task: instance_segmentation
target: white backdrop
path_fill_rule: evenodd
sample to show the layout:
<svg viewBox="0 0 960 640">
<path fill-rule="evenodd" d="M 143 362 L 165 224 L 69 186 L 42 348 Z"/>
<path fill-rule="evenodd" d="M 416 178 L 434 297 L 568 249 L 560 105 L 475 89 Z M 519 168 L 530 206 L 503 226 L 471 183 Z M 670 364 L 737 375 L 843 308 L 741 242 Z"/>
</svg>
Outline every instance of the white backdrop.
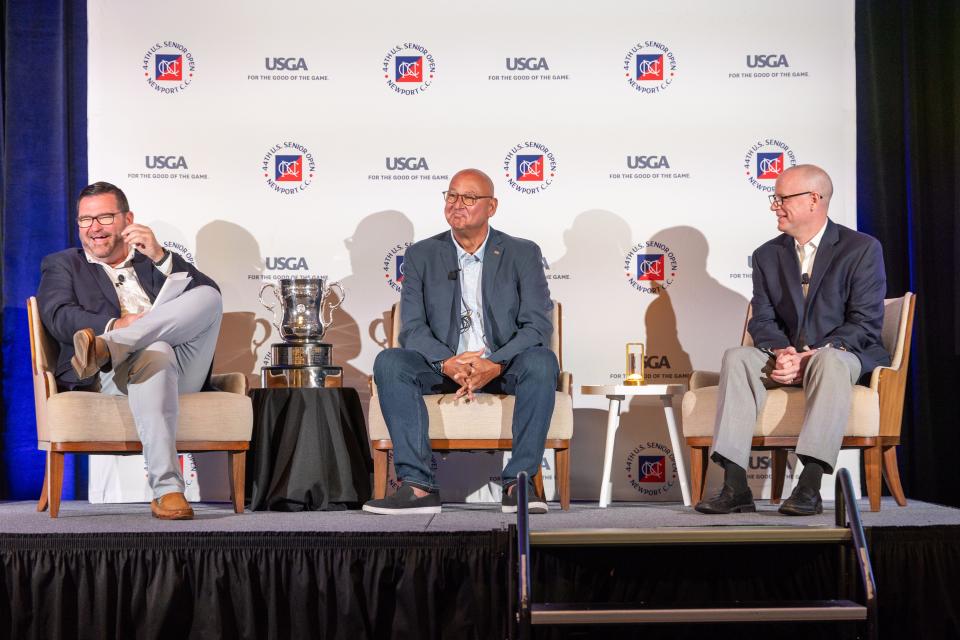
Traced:
<svg viewBox="0 0 960 640">
<path fill-rule="evenodd" d="M 367 377 L 384 340 L 383 315 L 399 297 L 396 264 L 407 244 L 445 229 L 440 193 L 455 170 L 475 166 L 493 175 L 500 204 L 494 227 L 540 243 L 553 297 L 563 303 L 564 369 L 573 372 L 576 385 L 613 382 L 622 374 L 624 342 L 646 341 L 651 379 L 683 382 L 692 369 L 717 369 L 723 349 L 738 342 L 751 289 L 749 254 L 778 232 L 766 200 L 778 171 L 795 163 L 816 162 L 831 174 L 837 188 L 830 217 L 855 228 L 855 98 L 853 1 L 815 0 L 803 3 L 711 2 L 493 2 L 469 6 L 435 0 L 405 4 L 169 2 L 157 3 L 89 0 L 89 180 L 107 180 L 124 188 L 137 218 L 221 285 L 226 314 L 215 365 L 217 371 L 244 371 L 254 381 L 276 336 L 256 298 L 262 283 L 282 276 L 318 274 L 342 281 L 349 294 L 328 336 L 347 380 L 368 402 Z M 625 410 L 615 458 L 614 499 L 680 499 L 677 482 L 639 481 L 629 468 L 637 457 L 672 453 L 659 403 L 635 400 Z M 574 499 L 598 497 L 606 400 L 576 395 L 571 475 Z M 457 454 L 457 468 L 437 460 L 445 499 L 494 499 L 501 458 L 484 454 Z M 198 457 L 204 499 L 225 498 L 223 461 L 210 453 Z M 663 254 L 666 271 L 660 284 L 637 278 L 638 254 L 654 262 Z M 534 179 L 517 180 L 517 161 L 533 161 Z M 105 493 L 98 464 L 91 470 L 91 495 Z M 760 485 L 769 472 L 759 455 L 750 469 Z M 857 456 L 844 454 L 843 463 L 856 472 Z"/>
</svg>

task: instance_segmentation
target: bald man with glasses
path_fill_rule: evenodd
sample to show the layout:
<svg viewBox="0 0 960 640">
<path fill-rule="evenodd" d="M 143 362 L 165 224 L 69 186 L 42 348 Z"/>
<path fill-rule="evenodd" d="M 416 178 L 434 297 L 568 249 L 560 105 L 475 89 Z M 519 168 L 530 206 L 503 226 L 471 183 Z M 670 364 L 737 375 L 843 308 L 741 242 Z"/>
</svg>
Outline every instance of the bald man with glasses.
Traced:
<svg viewBox="0 0 960 640">
<path fill-rule="evenodd" d="M 851 406 L 853 385 L 877 366 L 889 365 L 890 358 L 881 341 L 886 281 L 881 246 L 875 238 L 832 222 L 827 215 L 834 188 L 827 173 L 815 165 L 799 165 L 780 173 L 769 201 L 781 235 L 760 246 L 752 255 L 753 280 L 752 315 L 747 328 L 755 346 L 729 349 L 724 355 L 720 378 L 712 460 L 724 469 L 724 484 L 719 494 L 695 505 L 698 512 L 709 514 L 756 511 L 746 475 L 755 423 L 765 401 L 766 389 L 784 385 L 802 386 L 806 394 L 805 415 L 795 454 L 805 464 L 797 485 L 778 511 L 787 515 L 812 515 L 823 512 L 820 492 L 821 476 L 834 470 Z"/>
<path fill-rule="evenodd" d="M 409 514 L 440 513 L 439 489 L 430 466 L 431 452 L 424 395 L 452 393 L 469 402 L 478 391 L 516 395 L 512 429 L 513 455 L 503 471 L 503 512 L 516 512 L 515 484 L 520 470 L 532 477 L 540 470 L 546 437 L 553 411 L 559 368 L 555 354 L 550 350 L 552 303 L 542 265 L 542 253 L 534 242 L 509 236 L 488 226 L 498 207 L 491 178 L 477 169 L 465 169 L 454 175 L 444 196 L 444 214 L 450 230 L 412 245 L 405 253 L 399 341 L 402 348 L 385 350 L 375 359 L 374 372 L 381 407 L 394 447 L 394 466 L 403 486 L 393 495 L 364 504 L 364 511 L 381 514 Z M 532 513 L 545 513 L 548 507 L 531 489 L 529 507 Z"/>
</svg>

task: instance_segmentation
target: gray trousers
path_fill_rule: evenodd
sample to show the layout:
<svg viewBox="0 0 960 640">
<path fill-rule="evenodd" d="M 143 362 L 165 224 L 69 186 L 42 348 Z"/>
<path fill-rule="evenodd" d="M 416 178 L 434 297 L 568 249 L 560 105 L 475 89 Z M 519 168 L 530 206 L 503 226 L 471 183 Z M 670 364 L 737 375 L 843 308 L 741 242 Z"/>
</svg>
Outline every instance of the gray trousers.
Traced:
<svg viewBox="0 0 960 640">
<path fill-rule="evenodd" d="M 854 354 L 837 349 L 825 348 L 811 356 L 804 373 L 802 384 L 805 395 L 805 414 L 796 450 L 797 455 L 812 457 L 827 464 L 831 473 L 836 462 L 852 403 L 852 390 L 860 375 L 861 363 Z M 767 389 L 783 386 L 769 378 L 775 361 L 755 347 L 736 347 L 725 351 L 720 375 L 717 414 L 714 433 L 714 452 L 744 468 L 748 468 L 754 427 L 765 403 Z"/>
<path fill-rule="evenodd" d="M 100 374 L 101 392 L 113 395 L 126 395 L 143 449 L 148 481 L 155 499 L 173 492 L 183 492 L 185 487 L 177 457 L 176 442 L 180 394 L 197 392 L 201 390 L 212 362 L 222 316 L 222 300 L 219 292 L 210 286 L 199 286 L 156 308 L 126 327 L 106 332 L 102 336 L 111 352 L 112 370 Z"/>
</svg>

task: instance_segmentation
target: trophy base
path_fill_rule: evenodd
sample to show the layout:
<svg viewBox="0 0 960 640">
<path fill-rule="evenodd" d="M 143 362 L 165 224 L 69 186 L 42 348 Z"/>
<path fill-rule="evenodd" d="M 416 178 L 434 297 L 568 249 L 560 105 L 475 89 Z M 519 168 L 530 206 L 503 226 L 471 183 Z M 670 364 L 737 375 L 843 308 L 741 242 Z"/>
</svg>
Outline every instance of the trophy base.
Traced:
<svg viewBox="0 0 960 640">
<path fill-rule="evenodd" d="M 261 367 L 261 384 L 263 388 L 335 388 L 342 387 L 342 367 L 334 366 L 291 366 L 274 365 Z"/>
<path fill-rule="evenodd" d="M 271 362 L 273 366 L 293 367 L 310 366 L 319 367 L 330 366 L 332 362 L 332 344 L 308 340 L 304 341 L 275 343 L 271 345 Z"/>
</svg>

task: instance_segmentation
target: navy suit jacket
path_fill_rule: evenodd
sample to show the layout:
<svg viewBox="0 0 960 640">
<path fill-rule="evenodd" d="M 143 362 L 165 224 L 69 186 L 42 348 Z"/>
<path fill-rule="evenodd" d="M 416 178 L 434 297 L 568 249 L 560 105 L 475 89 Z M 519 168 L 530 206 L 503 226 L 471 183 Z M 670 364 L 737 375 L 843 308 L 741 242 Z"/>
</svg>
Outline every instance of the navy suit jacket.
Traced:
<svg viewBox="0 0 960 640">
<path fill-rule="evenodd" d="M 72 248 L 46 256 L 41 263 L 41 278 L 37 294 L 40 314 L 44 327 L 61 346 L 55 373 L 60 389 L 71 390 L 92 386 L 96 382 L 95 377 L 79 381 L 69 362 L 74 354 L 73 336 L 76 331 L 90 327 L 98 335 L 102 334 L 109 320 L 120 317 L 121 311 L 116 287 L 101 266 L 88 261 L 83 250 L 79 248 Z M 151 259 L 136 251 L 133 258 L 134 270 L 140 283 L 151 302 L 155 299 L 167 277 L 154 266 Z M 204 275 L 175 252 L 170 252 L 173 263 L 172 272 L 188 272 L 193 278 L 187 289 L 205 285 L 219 289 L 213 280 Z"/>
<path fill-rule="evenodd" d="M 793 345 L 798 351 L 805 345 L 816 348 L 829 344 L 841 345 L 860 359 L 862 376 L 870 374 L 875 367 L 890 365 L 890 357 L 881 341 L 886 282 L 881 245 L 875 238 L 834 223 L 829 220 L 816 253 L 807 296 L 803 297 L 799 262 L 793 237 L 783 234 L 760 246 L 753 254 L 753 284 L 752 315 L 748 329 L 756 347 L 775 349 Z"/>
<path fill-rule="evenodd" d="M 521 352 L 533 346 L 549 346 L 553 328 L 551 314 L 553 306 L 543 268 L 541 251 L 534 242 L 513 237 L 491 228 L 483 256 L 481 289 L 484 325 L 491 361 L 505 365 Z M 401 327 L 398 340 L 402 347 L 420 352 L 430 362 L 446 359 L 456 354 L 459 340 L 461 294 L 456 247 L 449 230 L 411 245 L 404 254 L 404 276 L 401 301 Z"/>
</svg>

